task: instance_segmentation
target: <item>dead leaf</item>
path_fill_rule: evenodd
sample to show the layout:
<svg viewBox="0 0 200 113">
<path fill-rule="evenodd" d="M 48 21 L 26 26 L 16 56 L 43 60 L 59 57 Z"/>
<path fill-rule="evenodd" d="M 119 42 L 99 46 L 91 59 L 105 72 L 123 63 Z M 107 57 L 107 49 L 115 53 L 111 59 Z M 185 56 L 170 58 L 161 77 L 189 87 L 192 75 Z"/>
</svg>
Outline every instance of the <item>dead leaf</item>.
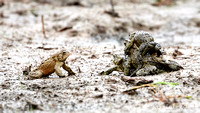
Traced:
<svg viewBox="0 0 200 113">
<path fill-rule="evenodd" d="M 32 101 L 28 99 L 26 99 L 27 104 L 25 105 L 28 106 L 29 110 L 43 110 L 43 107 Z"/>
<path fill-rule="evenodd" d="M 72 29 L 72 26 L 67 26 L 65 27 L 64 27 L 59 30 L 58 31 L 58 32 L 62 32 L 67 30 Z"/>
<path fill-rule="evenodd" d="M 103 98 L 103 94 L 97 94 L 92 98 Z"/>
<path fill-rule="evenodd" d="M 59 49 L 57 48 L 53 48 L 41 47 L 37 47 L 37 49 L 50 50 L 55 49 Z"/>
<path fill-rule="evenodd" d="M 118 13 L 111 11 L 106 10 L 103 12 L 113 17 L 120 17 Z"/>
</svg>

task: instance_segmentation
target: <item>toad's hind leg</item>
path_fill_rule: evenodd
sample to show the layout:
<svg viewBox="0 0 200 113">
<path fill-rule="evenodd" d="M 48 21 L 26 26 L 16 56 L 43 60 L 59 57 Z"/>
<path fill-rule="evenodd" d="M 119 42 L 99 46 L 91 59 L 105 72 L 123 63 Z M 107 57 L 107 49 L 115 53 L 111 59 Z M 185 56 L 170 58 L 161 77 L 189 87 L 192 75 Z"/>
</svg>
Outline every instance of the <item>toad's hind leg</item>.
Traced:
<svg viewBox="0 0 200 113">
<path fill-rule="evenodd" d="M 41 71 L 37 70 L 38 71 L 31 72 L 30 75 L 31 78 L 40 78 L 44 75 L 43 74 Z"/>
<path fill-rule="evenodd" d="M 181 69 L 183 69 L 183 67 L 176 62 L 174 61 L 169 60 L 166 64 L 167 64 L 168 68 L 173 71 L 177 71 Z"/>
<path fill-rule="evenodd" d="M 157 70 L 156 66 L 149 65 L 145 66 L 144 68 L 142 68 L 136 72 L 136 76 L 143 76 L 152 74 L 156 74 L 157 73 L 156 69 Z"/>
</svg>

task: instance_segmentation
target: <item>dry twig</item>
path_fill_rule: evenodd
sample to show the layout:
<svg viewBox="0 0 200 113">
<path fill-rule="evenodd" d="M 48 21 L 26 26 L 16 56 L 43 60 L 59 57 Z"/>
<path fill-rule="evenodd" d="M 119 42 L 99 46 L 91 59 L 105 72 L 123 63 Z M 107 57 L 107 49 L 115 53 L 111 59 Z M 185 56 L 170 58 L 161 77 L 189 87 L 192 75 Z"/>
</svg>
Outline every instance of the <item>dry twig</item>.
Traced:
<svg viewBox="0 0 200 113">
<path fill-rule="evenodd" d="M 46 35 L 44 23 L 44 16 L 42 14 L 41 18 L 42 26 L 43 34 L 44 38 L 47 38 Z"/>
<path fill-rule="evenodd" d="M 110 0 L 111 10 L 112 11 L 103 11 L 106 13 L 114 17 L 119 17 L 119 15 L 116 11 L 115 13 L 114 5 L 112 0 Z"/>
<path fill-rule="evenodd" d="M 123 91 L 123 93 L 128 93 L 129 95 L 129 93 L 141 88 L 146 87 L 157 87 L 157 85 L 151 84 L 143 84 L 145 85 L 136 86 L 127 90 Z"/>
<path fill-rule="evenodd" d="M 164 103 L 165 106 L 171 106 L 178 103 L 177 98 L 184 98 L 188 99 L 193 97 L 189 96 L 177 95 L 176 96 L 170 95 L 171 96 L 166 96 L 163 91 L 161 91 L 157 85 L 153 84 L 145 84 L 143 85 L 137 86 L 124 91 L 123 92 L 123 93 L 132 94 L 132 95 L 137 93 L 136 90 L 144 87 L 148 87 L 152 88 L 150 90 L 150 92 L 155 98 Z M 172 98 L 173 100 L 170 99 Z"/>
</svg>

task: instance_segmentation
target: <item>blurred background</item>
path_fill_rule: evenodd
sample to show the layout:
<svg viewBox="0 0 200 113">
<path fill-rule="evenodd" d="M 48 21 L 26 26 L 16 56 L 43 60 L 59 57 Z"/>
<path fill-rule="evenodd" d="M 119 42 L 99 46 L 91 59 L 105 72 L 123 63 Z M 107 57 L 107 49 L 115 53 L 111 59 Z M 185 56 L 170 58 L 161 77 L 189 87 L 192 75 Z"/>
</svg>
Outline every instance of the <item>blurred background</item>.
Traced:
<svg viewBox="0 0 200 113">
<path fill-rule="evenodd" d="M 200 4 L 199 0 L 55 0 L 0 0 L 0 20 L 1 34 L 7 34 L 7 27 L 14 28 L 24 28 L 27 30 L 35 31 L 41 30 L 41 16 L 44 15 L 44 21 L 46 34 L 52 37 L 55 33 L 59 34 L 63 34 L 67 37 L 82 37 L 89 38 L 96 42 L 108 41 L 109 40 L 114 40 L 120 43 L 123 43 L 123 40 L 127 38 L 128 33 L 137 31 L 141 30 L 149 32 L 153 35 L 157 42 L 161 43 L 163 46 L 180 45 L 192 45 L 197 46 L 200 42 Z"/>
</svg>

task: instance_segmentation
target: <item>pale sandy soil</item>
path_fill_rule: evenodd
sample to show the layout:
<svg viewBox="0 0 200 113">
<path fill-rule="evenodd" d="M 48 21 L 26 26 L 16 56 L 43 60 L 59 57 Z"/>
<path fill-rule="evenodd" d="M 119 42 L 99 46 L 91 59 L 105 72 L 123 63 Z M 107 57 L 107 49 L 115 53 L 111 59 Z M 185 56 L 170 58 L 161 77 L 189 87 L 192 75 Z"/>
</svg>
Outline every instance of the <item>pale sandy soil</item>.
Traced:
<svg viewBox="0 0 200 113">
<path fill-rule="evenodd" d="M 58 3 L 50 4 L 42 4 L 25 0 L 25 2 L 5 2 L 5 5 L 0 6 L 0 77 L 0 112 L 79 112 L 96 113 L 104 112 L 108 113 L 129 112 L 153 112 L 177 113 L 188 112 L 198 112 L 200 109 L 200 85 L 200 45 L 200 2 L 197 0 L 186 0 L 184 1 L 178 0 L 174 6 L 164 6 L 156 7 L 146 2 L 131 2 L 129 0 L 116 2 L 115 9 L 119 14 L 120 17 L 115 18 L 103 12 L 110 9 L 109 2 L 87 1 L 83 1 L 83 6 L 62 6 Z M 160 43 L 166 52 L 166 59 L 173 59 L 185 68 L 179 71 L 133 78 L 134 79 L 140 79 L 153 80 L 153 82 L 162 81 L 180 83 L 174 87 L 166 85 L 158 85 L 160 90 L 159 94 L 172 97 L 166 103 L 163 99 L 153 96 L 151 93 L 152 88 L 145 87 L 136 90 L 136 94 L 129 95 L 121 92 L 134 86 L 135 85 L 124 81 L 121 78 L 125 76 L 120 72 L 115 72 L 106 76 L 99 76 L 98 73 L 113 66 L 111 54 L 118 54 L 123 55 L 123 44 L 124 39 L 128 38 L 128 33 L 133 31 L 143 30 L 148 32 L 155 37 L 155 41 Z M 33 65 L 33 69 L 41 63 L 45 59 L 63 49 L 70 51 L 71 55 L 67 60 L 68 64 L 77 74 L 77 76 L 71 76 L 64 78 L 59 78 L 55 73 L 48 78 L 33 80 L 26 80 L 22 72 L 26 66 Z M 47 38 L 45 39 L 42 34 L 41 15 L 44 15 Z M 182 51 L 183 55 L 172 56 L 175 50 Z M 68 25 L 69 29 L 59 32 Z M 35 103 L 35 109 L 29 109 Z M 187 96 L 192 97 L 187 100 Z"/>
</svg>

